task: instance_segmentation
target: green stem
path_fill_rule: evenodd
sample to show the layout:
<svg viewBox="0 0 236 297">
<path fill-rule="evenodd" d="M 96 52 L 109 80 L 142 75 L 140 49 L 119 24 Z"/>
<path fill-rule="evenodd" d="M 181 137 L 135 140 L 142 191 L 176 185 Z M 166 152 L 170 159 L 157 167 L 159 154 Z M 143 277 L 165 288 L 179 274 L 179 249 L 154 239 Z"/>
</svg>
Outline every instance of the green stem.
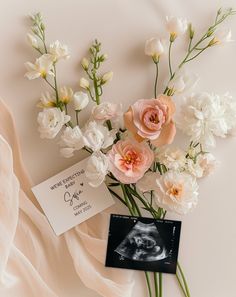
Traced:
<svg viewBox="0 0 236 297">
<path fill-rule="evenodd" d="M 186 279 L 182 269 L 178 261 L 177 265 L 177 269 L 178 268 L 183 281 L 187 296 L 190 297 L 190 293 Z"/>
<path fill-rule="evenodd" d="M 185 297 L 189 297 L 185 291 L 184 287 L 180 279 L 180 278 L 176 272 L 176 277 L 180 287 Z"/>
<path fill-rule="evenodd" d="M 59 96 L 57 82 L 56 65 L 55 64 L 53 65 L 54 71 L 54 84 L 55 86 L 56 100 L 57 105 L 59 102 Z"/>
<path fill-rule="evenodd" d="M 149 297 L 152 297 L 152 293 L 151 288 L 150 280 L 148 272 L 145 271 L 145 275 L 148 289 L 149 295 Z"/>
<path fill-rule="evenodd" d="M 79 127 L 79 110 L 74 111 L 76 112 L 76 122 Z"/>
<path fill-rule="evenodd" d="M 172 77 L 173 73 L 172 74 L 171 60 L 171 50 L 173 42 L 173 41 L 170 40 L 168 54 L 168 61 L 169 67 L 170 77 Z"/>
<path fill-rule="evenodd" d="M 159 71 L 158 66 L 158 62 L 154 62 L 156 66 L 156 74 L 155 78 L 154 91 L 154 95 L 156 99 L 157 97 L 157 84 Z"/>
<path fill-rule="evenodd" d="M 164 296 L 162 294 L 163 291 L 162 290 L 162 273 L 159 273 L 159 297 L 160 297 Z"/>
<path fill-rule="evenodd" d="M 159 293 L 158 282 L 158 273 L 154 272 L 154 281 L 155 293 L 155 297 L 159 297 Z"/>
</svg>

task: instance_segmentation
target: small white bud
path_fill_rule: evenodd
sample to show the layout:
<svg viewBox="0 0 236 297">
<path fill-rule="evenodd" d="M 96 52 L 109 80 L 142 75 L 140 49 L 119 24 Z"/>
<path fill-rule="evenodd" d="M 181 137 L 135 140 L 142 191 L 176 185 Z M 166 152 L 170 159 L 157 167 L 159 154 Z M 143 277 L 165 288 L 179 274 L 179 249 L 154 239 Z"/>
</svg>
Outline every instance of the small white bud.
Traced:
<svg viewBox="0 0 236 297">
<path fill-rule="evenodd" d="M 110 71 L 110 72 L 105 73 L 102 77 L 101 83 L 104 84 L 112 80 L 113 76 L 113 72 Z"/>
<path fill-rule="evenodd" d="M 83 92 L 76 92 L 74 95 L 73 99 L 74 107 L 76 111 L 79 111 L 83 109 L 87 106 L 89 102 L 89 98 L 87 94 Z"/>
<path fill-rule="evenodd" d="M 79 82 L 81 88 L 88 89 L 89 89 L 90 85 L 88 80 L 84 78 L 81 78 L 80 80 L 80 84 Z"/>
</svg>

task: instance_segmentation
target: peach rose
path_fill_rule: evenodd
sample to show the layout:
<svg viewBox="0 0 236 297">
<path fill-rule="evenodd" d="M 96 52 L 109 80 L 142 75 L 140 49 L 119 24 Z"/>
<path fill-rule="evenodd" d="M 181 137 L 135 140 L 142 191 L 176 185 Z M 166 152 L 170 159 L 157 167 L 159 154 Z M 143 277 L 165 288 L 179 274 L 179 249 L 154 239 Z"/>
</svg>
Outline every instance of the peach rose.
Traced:
<svg viewBox="0 0 236 297">
<path fill-rule="evenodd" d="M 161 146 L 166 144 L 170 144 L 173 140 L 176 133 L 176 129 L 172 117 L 175 111 L 175 106 L 173 101 L 170 96 L 163 95 L 159 95 L 157 99 L 141 99 L 134 103 L 124 115 L 124 120 L 126 128 L 131 131 L 138 142 L 140 142 L 145 139 L 149 139 L 154 146 Z"/>
<path fill-rule="evenodd" d="M 139 143 L 133 140 L 132 141 L 128 139 L 129 140 L 121 140 L 114 144 L 112 148 L 108 153 L 109 165 L 109 169 L 112 173 L 120 182 L 125 184 L 136 183 L 139 179 L 143 177 L 144 173 L 148 170 L 152 163 L 154 159 L 154 154 L 153 152 L 146 143 Z"/>
</svg>

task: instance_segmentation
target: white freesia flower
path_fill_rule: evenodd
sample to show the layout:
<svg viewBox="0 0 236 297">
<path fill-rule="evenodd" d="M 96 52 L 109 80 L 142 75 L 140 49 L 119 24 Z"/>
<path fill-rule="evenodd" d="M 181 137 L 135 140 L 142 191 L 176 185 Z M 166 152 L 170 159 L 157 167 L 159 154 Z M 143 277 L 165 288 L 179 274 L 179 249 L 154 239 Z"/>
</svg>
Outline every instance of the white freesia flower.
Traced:
<svg viewBox="0 0 236 297">
<path fill-rule="evenodd" d="M 66 127 L 62 135 L 61 136 L 61 141 L 60 143 L 62 147 L 60 151 L 63 156 L 67 158 L 71 157 L 73 156 L 75 151 L 78 150 L 82 149 L 84 146 L 83 135 L 81 130 L 78 125 L 73 128 L 69 127 Z"/>
<path fill-rule="evenodd" d="M 85 127 L 83 135 L 84 135 L 84 141 L 85 145 L 94 151 L 98 151 L 101 149 L 105 149 L 112 145 L 115 138 L 115 130 L 109 131 L 108 128 L 94 121 L 90 121 L 86 127 Z"/>
<path fill-rule="evenodd" d="M 171 88 L 173 92 L 178 94 L 181 93 L 189 91 L 194 88 L 197 83 L 199 79 L 199 78 L 196 74 L 192 73 L 189 73 L 184 70 L 178 72 L 177 73 L 173 79 L 169 82 L 168 87 L 170 90 Z"/>
<path fill-rule="evenodd" d="M 30 62 L 25 63 L 25 65 L 28 71 L 25 75 L 28 79 L 32 80 L 33 79 L 40 78 L 38 77 L 46 78 L 47 75 L 51 75 L 54 76 L 53 67 L 53 60 L 51 55 L 49 54 L 45 54 L 40 57 L 41 58 L 36 59 L 35 63 L 34 64 Z"/>
<path fill-rule="evenodd" d="M 158 38 L 152 38 L 148 40 L 147 40 L 145 44 L 145 53 L 147 56 L 151 56 L 154 60 L 156 62 L 158 61 L 160 56 L 164 53 L 165 49 L 164 48 L 164 44 L 162 40 Z"/>
<path fill-rule="evenodd" d="M 55 95 L 52 94 L 48 92 L 46 92 L 41 94 L 40 101 L 37 105 L 38 107 L 42 108 L 46 108 L 55 107 L 56 105 L 56 100 Z"/>
<path fill-rule="evenodd" d="M 69 87 L 63 86 L 65 87 L 61 87 L 59 91 L 59 97 L 60 101 L 64 103 L 64 104 L 68 104 L 72 99 L 73 95 L 73 90 Z"/>
<path fill-rule="evenodd" d="M 88 89 L 89 89 L 90 85 L 88 80 L 84 78 L 81 78 L 79 83 L 81 88 Z"/>
<path fill-rule="evenodd" d="M 36 36 L 30 33 L 28 33 L 27 36 L 27 40 L 30 45 L 34 48 L 38 49 L 39 47 L 38 40 Z"/>
<path fill-rule="evenodd" d="M 89 98 L 87 94 L 83 92 L 77 92 L 74 94 L 73 101 L 74 105 L 74 109 L 77 111 L 79 111 L 83 109 L 87 106 L 89 102 Z"/>
<path fill-rule="evenodd" d="M 102 76 L 101 83 L 104 84 L 112 80 L 113 76 L 113 72 L 111 71 L 106 73 Z"/>
<path fill-rule="evenodd" d="M 90 185 L 94 187 L 98 187 L 104 181 L 105 177 L 108 172 L 108 165 L 109 163 L 107 158 L 105 154 L 104 154 L 100 151 L 93 153 L 89 159 L 87 165 L 85 172 L 86 176 L 90 181 L 89 182 Z"/>
<path fill-rule="evenodd" d="M 163 175 L 159 175 L 159 173 L 155 173 L 151 172 L 147 173 L 141 180 L 137 182 L 137 186 L 142 192 L 153 190 L 154 197 L 155 201 L 158 206 L 170 211 L 175 212 L 179 214 L 185 214 L 195 207 L 198 201 L 198 186 L 195 178 L 189 174 L 185 172 L 178 172 L 173 170 L 169 170 Z"/>
<path fill-rule="evenodd" d="M 68 59 L 70 57 L 69 54 L 68 46 L 63 44 L 61 44 L 58 40 L 51 44 L 50 44 L 49 48 L 49 52 L 52 56 L 53 57 L 53 61 L 56 62 L 59 60 L 64 59 Z"/>
<path fill-rule="evenodd" d="M 92 118 L 97 121 L 102 122 L 102 123 L 107 120 L 115 120 L 121 116 L 122 116 L 122 104 L 117 104 L 109 102 L 102 102 L 101 104 L 94 106 L 94 108 L 92 110 Z"/>
<path fill-rule="evenodd" d="M 215 157 L 210 153 L 205 153 L 197 156 L 195 160 L 188 158 L 186 161 L 186 170 L 192 175 L 197 178 L 201 178 L 209 175 L 213 172 L 217 164 Z"/>
<path fill-rule="evenodd" d="M 211 45 L 215 45 L 222 44 L 233 41 L 232 38 L 232 33 L 230 29 L 227 29 L 224 28 L 217 30 L 215 33 L 213 40 L 210 41 Z"/>
<path fill-rule="evenodd" d="M 43 138 L 53 139 L 59 132 L 63 126 L 65 124 L 70 120 L 70 116 L 66 115 L 64 111 L 62 111 L 58 108 L 48 108 L 46 109 L 45 109 L 41 112 L 39 112 L 37 120 L 38 120 L 39 127 L 38 129 L 40 133 L 40 137 Z"/>
<path fill-rule="evenodd" d="M 215 146 L 215 136 L 223 137 L 227 134 L 228 128 L 227 123 L 225 117 L 225 111 L 222 107 L 222 103 L 220 98 L 218 95 L 205 93 L 198 94 L 194 94 L 186 99 L 184 104 L 181 108 L 180 118 L 177 122 L 178 126 L 183 132 L 191 137 L 191 141 L 199 142 L 206 147 Z"/>
<path fill-rule="evenodd" d="M 167 30 L 174 39 L 178 36 L 182 35 L 187 31 L 188 27 L 188 23 L 186 19 L 176 17 L 172 16 L 168 17 L 167 15 L 166 19 L 167 23 Z"/>
<path fill-rule="evenodd" d="M 160 162 L 160 163 L 165 165 L 168 169 L 180 170 L 184 168 L 185 166 L 186 159 L 185 157 L 186 153 L 183 150 L 176 148 L 165 147 L 156 152 L 155 157 L 156 161 Z"/>
</svg>

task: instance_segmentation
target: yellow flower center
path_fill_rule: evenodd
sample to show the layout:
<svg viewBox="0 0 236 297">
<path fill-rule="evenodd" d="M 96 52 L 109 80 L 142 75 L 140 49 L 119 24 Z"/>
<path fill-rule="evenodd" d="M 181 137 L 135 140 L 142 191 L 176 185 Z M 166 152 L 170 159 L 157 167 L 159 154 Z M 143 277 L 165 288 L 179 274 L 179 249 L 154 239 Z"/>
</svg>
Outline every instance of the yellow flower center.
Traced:
<svg viewBox="0 0 236 297">
<path fill-rule="evenodd" d="M 167 194 L 173 196 L 178 199 L 180 199 L 182 197 L 183 191 L 183 185 L 181 184 L 169 184 L 168 187 Z"/>
</svg>

